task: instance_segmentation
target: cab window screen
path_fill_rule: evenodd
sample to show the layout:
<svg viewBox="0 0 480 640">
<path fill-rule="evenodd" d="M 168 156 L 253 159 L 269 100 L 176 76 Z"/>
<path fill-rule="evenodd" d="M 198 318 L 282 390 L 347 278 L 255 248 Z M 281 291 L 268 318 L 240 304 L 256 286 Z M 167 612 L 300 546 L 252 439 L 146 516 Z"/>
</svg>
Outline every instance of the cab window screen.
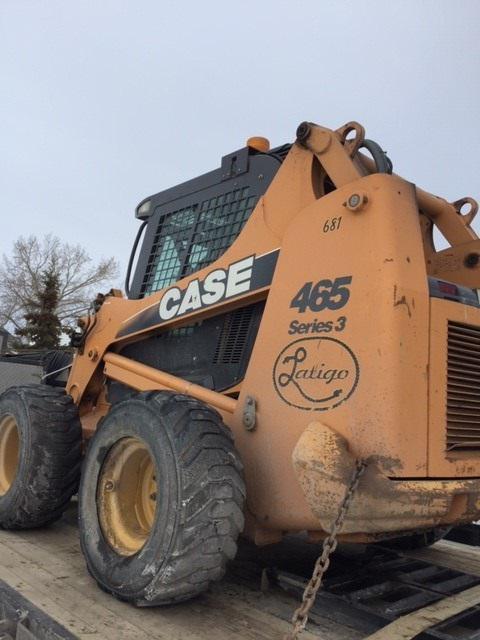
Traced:
<svg viewBox="0 0 480 640">
<path fill-rule="evenodd" d="M 203 268 L 220 257 L 235 240 L 255 207 L 258 197 L 250 195 L 250 186 L 245 186 L 203 201 L 199 203 L 160 216 L 147 268 L 141 290 L 141 295 L 145 296 L 168 286 L 188 275 Z"/>
</svg>

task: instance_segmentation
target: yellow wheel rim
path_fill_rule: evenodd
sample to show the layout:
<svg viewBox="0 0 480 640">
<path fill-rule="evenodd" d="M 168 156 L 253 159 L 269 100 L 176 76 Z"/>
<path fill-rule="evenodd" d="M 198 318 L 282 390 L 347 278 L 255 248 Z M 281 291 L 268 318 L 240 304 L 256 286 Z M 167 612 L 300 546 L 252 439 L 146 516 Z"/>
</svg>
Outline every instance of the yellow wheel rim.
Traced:
<svg viewBox="0 0 480 640">
<path fill-rule="evenodd" d="M 97 493 L 98 514 L 103 534 L 111 547 L 119 554 L 125 556 L 134 555 L 143 547 L 151 532 L 155 518 L 157 494 L 156 471 L 150 451 L 144 442 L 134 437 L 128 437 L 120 440 L 111 448 L 101 470 Z"/>
<path fill-rule="evenodd" d="M 17 423 L 14 417 L 10 415 L 6 415 L 0 421 L 0 496 L 5 495 L 9 490 L 15 478 L 17 471 L 19 459 L 20 445 L 19 433 Z"/>
</svg>

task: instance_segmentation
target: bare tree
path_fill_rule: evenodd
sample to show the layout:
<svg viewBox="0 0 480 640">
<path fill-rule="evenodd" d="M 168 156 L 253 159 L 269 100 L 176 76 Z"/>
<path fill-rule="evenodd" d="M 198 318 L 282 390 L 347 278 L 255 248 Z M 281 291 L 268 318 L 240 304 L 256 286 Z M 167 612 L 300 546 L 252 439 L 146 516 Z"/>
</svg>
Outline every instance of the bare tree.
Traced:
<svg viewBox="0 0 480 640">
<path fill-rule="evenodd" d="M 12 329 L 20 329 L 25 325 L 24 316 L 31 311 L 31 301 L 38 298 L 42 288 L 42 278 L 46 271 L 50 271 L 56 275 L 59 285 L 59 293 L 57 311 L 58 318 L 64 327 L 73 327 L 77 317 L 85 312 L 98 291 L 112 286 L 114 279 L 118 277 L 118 264 L 113 257 L 101 260 L 96 264 L 82 246 L 63 243 L 58 237 L 47 235 L 42 239 L 33 236 L 17 238 L 11 256 L 4 256 L 0 268 L 0 325 Z"/>
</svg>

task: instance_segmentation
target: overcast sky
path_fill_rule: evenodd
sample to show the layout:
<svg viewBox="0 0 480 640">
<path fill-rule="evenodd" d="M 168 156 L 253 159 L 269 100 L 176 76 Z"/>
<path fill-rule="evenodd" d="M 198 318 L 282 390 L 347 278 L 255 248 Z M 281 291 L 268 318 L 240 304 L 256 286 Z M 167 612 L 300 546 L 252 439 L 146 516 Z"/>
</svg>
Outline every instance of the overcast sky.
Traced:
<svg viewBox="0 0 480 640">
<path fill-rule="evenodd" d="M 480 197 L 479 170 L 480 127 L 477 119 L 480 102 L 480 0 L 473 0 L 245 1 L 47 0 L 0 0 L 0 74 L 2 97 L 0 104 L 0 253 L 8 253 L 18 235 L 54 233 L 66 241 L 81 243 L 93 257 L 116 255 L 124 270 L 138 223 L 134 219 L 134 207 L 144 197 L 219 166 L 220 157 L 240 147 L 250 135 L 266 135 L 274 146 L 292 140 L 299 121 L 311 120 L 335 129 L 352 118 L 364 124 L 368 135 L 388 150 L 396 172 L 450 201 L 465 195 Z"/>
</svg>

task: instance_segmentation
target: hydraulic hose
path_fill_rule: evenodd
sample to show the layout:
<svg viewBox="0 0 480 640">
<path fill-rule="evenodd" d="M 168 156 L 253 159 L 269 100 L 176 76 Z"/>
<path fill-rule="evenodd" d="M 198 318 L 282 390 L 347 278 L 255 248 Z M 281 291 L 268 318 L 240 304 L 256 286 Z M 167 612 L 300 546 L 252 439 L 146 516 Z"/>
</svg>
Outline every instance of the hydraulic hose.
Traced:
<svg viewBox="0 0 480 640">
<path fill-rule="evenodd" d="M 138 245 L 143 231 L 148 221 L 149 220 L 144 220 L 140 226 L 137 232 L 133 245 L 128 264 L 127 269 L 125 280 L 125 292 L 127 297 L 130 298 L 130 281 L 132 268 Z"/>
<path fill-rule="evenodd" d="M 385 151 L 381 148 L 379 144 L 372 140 L 366 139 L 360 144 L 359 149 L 364 148 L 369 152 L 372 157 L 377 169 L 377 173 L 381 173 L 392 174 L 393 168 L 393 163 L 387 155 Z"/>
</svg>

